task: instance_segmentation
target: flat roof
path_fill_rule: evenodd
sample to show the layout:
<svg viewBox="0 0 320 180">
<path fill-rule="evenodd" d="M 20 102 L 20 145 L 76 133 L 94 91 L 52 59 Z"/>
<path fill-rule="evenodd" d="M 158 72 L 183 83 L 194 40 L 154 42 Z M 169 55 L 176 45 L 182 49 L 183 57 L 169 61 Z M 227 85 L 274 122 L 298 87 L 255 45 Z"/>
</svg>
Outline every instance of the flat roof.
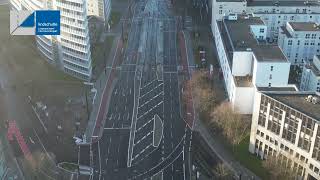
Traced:
<svg viewBox="0 0 320 180">
<path fill-rule="evenodd" d="M 252 25 L 264 25 L 264 22 L 258 17 L 248 17 L 242 15 L 238 15 L 238 20 L 228 20 L 218 21 L 218 26 L 229 58 L 230 64 L 232 64 L 233 52 L 236 51 L 252 51 L 255 55 L 258 61 L 273 62 L 289 62 L 285 56 L 279 47 L 275 44 L 269 44 L 265 41 L 258 41 L 251 32 L 250 27 Z"/>
<path fill-rule="evenodd" d="M 287 86 L 288 87 L 257 87 L 258 92 L 259 91 L 264 91 L 262 92 L 267 91 L 288 91 L 286 92 L 291 91 L 297 91 L 295 87 L 291 87 Z"/>
<path fill-rule="evenodd" d="M 248 0 L 247 6 L 319 6 L 320 3 L 316 1 L 308 1 L 308 3 L 305 2 L 307 1 L 297 0 L 278 0 L 274 1 L 260 0 Z"/>
<path fill-rule="evenodd" d="M 309 92 L 266 92 L 263 94 L 265 94 L 277 100 L 282 103 L 286 104 L 286 105 L 303 113 L 319 121 L 320 121 L 320 101 L 316 104 L 309 102 L 305 99 L 310 95 L 314 96 L 312 97 L 318 97 L 320 100 L 320 95 L 319 93 Z"/>
<path fill-rule="evenodd" d="M 320 26 L 313 22 L 288 22 L 291 27 L 292 27 L 294 31 L 319 31 L 320 33 Z"/>
</svg>

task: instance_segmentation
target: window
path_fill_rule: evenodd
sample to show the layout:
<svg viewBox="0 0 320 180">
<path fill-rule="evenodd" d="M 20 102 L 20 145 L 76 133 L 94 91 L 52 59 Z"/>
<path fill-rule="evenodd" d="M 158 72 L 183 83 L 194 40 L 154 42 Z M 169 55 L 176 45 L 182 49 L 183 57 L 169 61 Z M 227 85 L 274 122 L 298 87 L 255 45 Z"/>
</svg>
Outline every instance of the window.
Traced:
<svg viewBox="0 0 320 180">
<path fill-rule="evenodd" d="M 270 74 L 269 78 L 271 81 L 272 77 L 272 74 Z"/>
<path fill-rule="evenodd" d="M 310 34 L 306 34 L 305 37 L 307 39 L 311 38 L 310 37 Z"/>
<path fill-rule="evenodd" d="M 264 33 L 265 29 L 263 28 L 261 28 L 260 31 L 260 33 Z"/>
<path fill-rule="evenodd" d="M 292 44 L 292 40 L 289 40 L 288 43 L 289 46 L 293 45 Z"/>
<path fill-rule="evenodd" d="M 271 83 L 270 82 L 268 86 L 271 87 Z"/>
<path fill-rule="evenodd" d="M 271 65 L 270 70 L 273 71 L 274 66 L 272 66 Z"/>
</svg>

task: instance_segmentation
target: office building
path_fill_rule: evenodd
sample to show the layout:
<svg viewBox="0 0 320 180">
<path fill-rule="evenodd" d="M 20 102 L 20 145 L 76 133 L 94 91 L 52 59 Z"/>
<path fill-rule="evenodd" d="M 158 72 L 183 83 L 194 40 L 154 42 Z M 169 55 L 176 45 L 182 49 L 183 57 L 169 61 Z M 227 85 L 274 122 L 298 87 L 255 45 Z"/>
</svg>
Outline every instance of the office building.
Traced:
<svg viewBox="0 0 320 180">
<path fill-rule="evenodd" d="M 312 22 L 287 22 L 286 25 L 281 27 L 278 40 L 278 44 L 292 65 L 299 65 L 303 66 L 304 64 L 312 62 L 314 55 L 320 54 L 320 25 Z"/>
<path fill-rule="evenodd" d="M 300 86 L 300 90 L 303 91 L 309 91 L 320 92 L 320 56 L 318 55 L 319 56 L 314 56 L 314 60 L 311 62 L 305 65 L 303 71 Z"/>
<path fill-rule="evenodd" d="M 286 163 L 290 167 L 303 179 L 308 180 L 320 179 L 320 130 L 319 126 L 320 116 L 320 106 L 319 102 L 320 98 L 320 93 L 308 92 L 278 91 L 272 91 L 261 91 L 256 93 L 255 97 L 250 138 L 249 151 L 262 159 L 265 159 L 272 155 L 279 157 L 279 161 Z"/>
<path fill-rule="evenodd" d="M 258 17 L 252 17 L 248 15 L 230 15 L 225 19 L 216 21 L 215 40 L 219 61 L 223 75 L 226 89 L 229 99 L 232 104 L 240 113 L 247 114 L 252 114 L 254 95 L 257 87 L 284 87 L 288 86 L 288 80 L 290 68 L 290 63 L 277 45 L 269 44 L 266 40 L 267 27 L 263 21 Z"/>
<path fill-rule="evenodd" d="M 60 10 L 61 20 L 61 34 L 57 36 L 50 36 L 44 35 L 35 37 L 37 46 L 39 51 L 49 63 L 55 65 L 56 67 L 73 76 L 86 81 L 90 81 L 92 73 L 90 44 L 89 37 L 89 32 L 87 16 L 87 0 L 51 0 L 47 1 L 35 0 L 11 0 L 11 9 L 20 10 Z"/>
<path fill-rule="evenodd" d="M 291 1 L 281 0 L 277 1 L 255 0 L 250 1 L 234 0 L 213 0 L 212 11 L 212 31 L 214 35 L 214 29 L 215 21 L 223 19 L 224 16 L 228 16 L 230 14 L 243 14 L 241 13 L 251 14 L 256 17 L 260 17 L 267 27 L 267 41 L 272 42 L 276 42 L 278 38 L 279 28 L 284 25 L 288 22 L 320 22 L 320 3 L 317 1 Z"/>
</svg>

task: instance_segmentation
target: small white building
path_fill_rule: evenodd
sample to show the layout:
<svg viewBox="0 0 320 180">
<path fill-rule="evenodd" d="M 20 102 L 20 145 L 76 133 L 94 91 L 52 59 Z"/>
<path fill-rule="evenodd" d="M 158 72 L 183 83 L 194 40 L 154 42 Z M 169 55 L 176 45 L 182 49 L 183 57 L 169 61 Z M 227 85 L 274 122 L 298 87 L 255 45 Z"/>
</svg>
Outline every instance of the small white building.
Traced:
<svg viewBox="0 0 320 180">
<path fill-rule="evenodd" d="M 252 116 L 252 120 L 250 137 L 249 152 L 256 155 L 262 159 L 266 159 L 271 155 L 279 157 L 279 161 L 286 163 L 304 180 L 313 180 L 320 179 L 320 130 L 319 126 L 320 116 L 320 94 L 312 92 L 275 91 L 260 91 L 255 94 L 254 108 Z"/>
<path fill-rule="evenodd" d="M 215 40 L 219 60 L 223 74 L 226 88 L 229 98 L 235 109 L 244 114 L 252 114 L 254 95 L 257 87 L 279 87 L 288 86 L 288 80 L 290 68 L 290 64 L 278 46 L 269 44 L 266 41 L 266 33 L 267 27 L 261 19 L 257 17 L 252 17 L 245 15 L 247 16 L 239 16 L 216 21 Z"/>
<path fill-rule="evenodd" d="M 280 0 L 276 1 L 258 0 L 247 1 L 237 0 L 213 0 L 212 13 L 212 31 L 214 35 L 215 26 L 215 21 L 223 19 L 224 16 L 228 16 L 230 14 L 239 14 L 243 13 L 252 14 L 256 17 L 261 17 L 262 21 L 267 25 L 267 40 L 271 42 L 277 41 L 280 27 L 285 25 L 288 21 L 295 22 L 320 22 L 320 3 L 317 1 L 304 1 L 300 0 L 294 1 Z"/>
<path fill-rule="evenodd" d="M 282 26 L 279 33 L 278 44 L 290 62 L 294 65 L 303 65 L 311 62 L 314 56 L 320 54 L 320 25 L 313 22 L 287 22 L 285 26 Z"/>
<path fill-rule="evenodd" d="M 300 87 L 301 92 L 302 91 L 313 91 L 320 92 L 320 56 L 318 55 L 319 56 L 314 56 L 314 59 L 312 63 L 306 64 L 303 70 Z"/>
</svg>

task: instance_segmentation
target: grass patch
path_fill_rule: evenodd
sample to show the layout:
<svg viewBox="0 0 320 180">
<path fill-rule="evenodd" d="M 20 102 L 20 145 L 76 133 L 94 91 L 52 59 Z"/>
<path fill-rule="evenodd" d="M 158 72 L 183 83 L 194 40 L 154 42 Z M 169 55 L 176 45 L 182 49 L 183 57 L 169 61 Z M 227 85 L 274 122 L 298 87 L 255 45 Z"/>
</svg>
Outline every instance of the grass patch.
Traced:
<svg viewBox="0 0 320 180">
<path fill-rule="evenodd" d="M 72 172 L 77 172 L 78 170 L 78 165 L 71 163 L 62 163 L 61 166 L 61 168 L 65 169 Z"/>
<path fill-rule="evenodd" d="M 249 134 L 239 145 L 235 146 L 234 151 L 233 149 L 233 154 L 236 160 L 238 161 L 244 166 L 263 179 L 267 180 L 268 178 L 267 171 L 263 168 L 262 164 L 262 160 L 251 154 L 248 150 L 250 138 Z"/>
</svg>

